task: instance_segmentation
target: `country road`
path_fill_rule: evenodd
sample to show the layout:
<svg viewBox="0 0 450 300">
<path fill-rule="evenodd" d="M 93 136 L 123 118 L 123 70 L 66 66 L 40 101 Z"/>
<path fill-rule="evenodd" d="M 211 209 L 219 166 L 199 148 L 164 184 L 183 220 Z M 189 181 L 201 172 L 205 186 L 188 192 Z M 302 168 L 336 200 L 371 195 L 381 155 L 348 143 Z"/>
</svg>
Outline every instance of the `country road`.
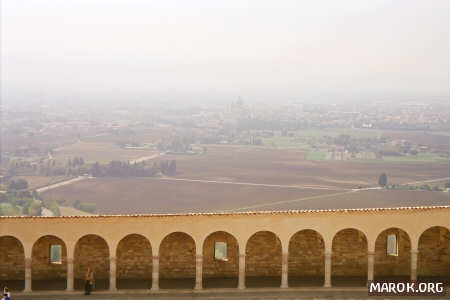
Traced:
<svg viewBox="0 0 450 300">
<path fill-rule="evenodd" d="M 437 182 L 439 181 L 450 180 L 450 177 L 442 177 L 444 178 L 439 178 L 427 180 L 411 182 L 407 183 L 404 184 L 406 185 L 410 185 L 414 184 L 427 183 Z"/>
<path fill-rule="evenodd" d="M 130 164 L 138 163 L 149 160 L 153 159 L 160 156 L 162 156 L 166 153 L 158 153 L 153 155 L 141 157 L 136 159 L 132 160 L 129 161 Z"/>
<path fill-rule="evenodd" d="M 160 180 L 179 181 L 188 182 L 211 183 L 223 184 L 238 185 L 256 186 L 269 187 L 283 188 L 296 189 L 309 189 L 330 190 L 339 190 L 348 191 L 349 189 L 331 186 L 315 185 L 289 185 L 267 184 L 261 183 L 239 182 L 228 181 L 206 180 L 200 179 L 178 178 L 165 177 L 161 178 L 154 178 Z"/>
<path fill-rule="evenodd" d="M 322 198 L 327 198 L 350 193 L 351 193 L 355 192 L 351 190 L 347 191 L 330 194 L 324 195 L 320 195 L 312 196 L 301 198 L 289 200 L 284 200 L 267 203 L 262 203 L 249 206 L 235 208 L 227 210 L 224 210 L 224 212 L 233 212 L 244 211 L 252 209 L 258 209 L 264 207 L 277 206 L 275 205 L 286 204 L 296 203 L 298 202 L 310 200 Z"/>
<path fill-rule="evenodd" d="M 330 194 L 305 197 L 301 198 L 288 200 L 284 200 L 268 203 L 262 203 L 249 206 L 233 208 L 225 211 L 228 212 L 232 212 L 243 211 L 251 209 L 259 209 L 263 207 L 267 207 L 274 206 L 282 204 L 289 204 L 312 200 L 321 199 L 321 200 L 330 198 L 331 197 L 341 196 L 346 194 L 364 192 L 362 191 L 379 190 L 385 189 L 383 187 L 377 186 L 375 187 L 370 187 L 358 189 L 344 190 L 340 192 Z M 434 182 L 446 180 L 450 180 L 450 177 L 446 177 L 442 178 L 438 178 L 426 180 L 407 183 L 403 183 L 405 185 Z"/>
<path fill-rule="evenodd" d="M 43 187 L 36 189 L 36 192 L 40 193 L 46 191 L 57 188 L 61 186 L 67 185 L 73 183 L 89 178 L 90 177 L 84 176 L 79 176 L 75 178 L 53 184 Z"/>
</svg>

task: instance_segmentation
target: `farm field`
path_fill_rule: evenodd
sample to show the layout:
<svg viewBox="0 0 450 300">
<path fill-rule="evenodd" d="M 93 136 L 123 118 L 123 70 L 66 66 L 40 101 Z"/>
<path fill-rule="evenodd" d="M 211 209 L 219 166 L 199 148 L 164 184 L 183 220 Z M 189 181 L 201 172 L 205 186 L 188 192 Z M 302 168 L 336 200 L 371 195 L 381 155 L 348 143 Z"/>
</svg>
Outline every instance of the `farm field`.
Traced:
<svg viewBox="0 0 450 300">
<path fill-rule="evenodd" d="M 450 149 L 450 140 L 449 136 L 439 132 L 432 133 L 417 131 L 385 131 L 377 129 L 349 129 L 328 128 L 324 129 L 299 130 L 284 136 L 277 135 L 263 137 L 264 146 L 281 149 L 299 149 L 308 151 L 307 160 L 315 161 L 332 160 L 345 160 L 365 162 L 378 162 L 382 161 L 391 162 L 431 163 L 450 162 L 450 158 L 447 153 Z M 342 151 L 342 145 L 346 139 L 339 139 L 340 143 L 332 142 L 340 136 L 347 136 L 356 139 L 361 139 L 357 142 L 353 142 L 353 146 L 356 151 Z M 400 151 L 398 145 L 401 144 L 415 145 L 415 152 L 408 153 Z M 379 144 L 375 141 L 371 143 L 374 148 L 368 147 L 365 140 L 370 139 L 377 140 L 381 138 L 389 140 L 392 142 Z"/>
<path fill-rule="evenodd" d="M 27 181 L 29 189 L 34 189 L 48 185 L 61 181 L 68 178 L 67 176 L 14 176 L 13 179 L 23 179 Z"/>
<path fill-rule="evenodd" d="M 363 191 L 347 192 L 336 194 L 320 196 L 312 199 L 300 199 L 297 201 L 287 201 L 273 205 L 261 203 L 260 205 L 256 205 L 251 208 L 253 210 L 285 210 L 308 209 L 331 209 L 370 208 L 378 208 L 422 206 L 431 206 L 450 205 L 450 194 L 442 192 L 420 191 L 390 190 L 365 190 Z M 235 210 L 239 212 L 244 210 Z"/>
<path fill-rule="evenodd" d="M 439 192 L 385 190 L 354 191 L 283 188 L 229 184 L 192 182 L 183 182 L 151 178 L 96 178 L 79 182 L 42 193 L 43 199 L 66 199 L 68 205 L 77 200 L 97 203 L 98 213 L 103 214 L 165 213 L 204 212 L 245 211 L 304 209 L 361 208 L 378 207 L 420 206 L 433 205 L 450 205 L 450 195 Z"/>
<path fill-rule="evenodd" d="M 351 191 L 355 188 L 377 187 L 379 173 L 387 173 L 389 184 L 403 184 L 421 181 L 437 180 L 436 184 L 441 183 L 439 179 L 450 177 L 450 163 L 420 164 L 395 162 L 315 161 L 307 160 L 308 151 L 296 149 L 281 149 L 253 146 L 207 145 L 206 153 L 194 155 L 166 154 L 154 160 L 176 160 L 177 168 L 176 176 L 164 178 L 126 177 L 117 178 L 107 177 L 88 179 L 41 193 L 44 199 L 66 200 L 65 205 L 72 205 L 76 200 L 95 203 L 100 214 L 166 213 L 269 210 L 290 209 L 313 209 L 381 207 L 428 205 L 450 205 L 450 197 L 447 193 L 400 190 L 379 190 Z"/>
<path fill-rule="evenodd" d="M 128 149 L 124 149 L 113 143 L 101 142 L 91 142 L 79 141 L 77 143 L 55 149 L 53 155 L 55 159 L 65 161 L 74 157 L 82 157 L 88 163 L 93 163 L 97 161 L 100 163 L 107 163 L 113 160 L 118 160 L 125 161 L 137 159 L 141 157 L 155 155 L 157 151 L 150 150 Z"/>
<path fill-rule="evenodd" d="M 207 145 L 207 153 L 199 155 L 166 155 L 160 159 L 175 159 L 177 163 L 177 173 L 176 177 L 181 178 L 258 183 L 293 185 L 312 185 L 341 188 L 350 188 L 376 186 L 379 174 L 384 173 L 388 174 L 388 182 L 398 184 L 446 177 L 450 177 L 450 163 L 412 163 L 390 162 L 324 161 L 307 161 L 308 151 L 291 149 L 277 149 L 253 146 L 213 146 Z"/>
<path fill-rule="evenodd" d="M 42 193 L 43 199 L 65 199 L 67 204 L 71 205 L 77 200 L 97 203 L 98 213 L 111 214 L 154 213 L 169 213 L 223 211 L 261 203 L 268 203 L 281 200 L 292 200 L 305 197 L 330 194 L 336 192 L 332 190 L 306 189 L 239 185 L 215 183 L 183 182 L 153 178 L 95 178 L 77 182 L 73 184 L 64 186 Z"/>
<path fill-rule="evenodd" d="M 92 214 L 79 210 L 78 210 L 72 207 L 68 206 L 59 206 L 60 211 L 61 215 L 66 216 L 75 216 L 86 215 L 90 215 Z"/>
</svg>

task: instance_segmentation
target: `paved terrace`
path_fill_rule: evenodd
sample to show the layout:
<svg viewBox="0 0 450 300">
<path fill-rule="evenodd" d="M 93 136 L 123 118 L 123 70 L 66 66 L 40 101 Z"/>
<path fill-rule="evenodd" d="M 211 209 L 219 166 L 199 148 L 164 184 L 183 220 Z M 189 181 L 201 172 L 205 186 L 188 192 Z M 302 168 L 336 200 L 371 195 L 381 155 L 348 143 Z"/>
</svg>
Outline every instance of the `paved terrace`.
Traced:
<svg viewBox="0 0 450 300">
<path fill-rule="evenodd" d="M 133 299 L 152 299 L 161 300 L 178 299 L 189 300 L 193 299 L 210 300 L 278 300 L 284 300 L 288 299 L 297 300 L 322 300 L 329 299 L 352 300 L 372 300 L 378 298 L 384 300 L 391 300 L 411 299 L 411 297 L 403 297 L 399 296 L 393 297 L 368 297 L 366 288 L 289 288 L 281 290 L 277 289 L 263 288 L 265 289 L 255 289 L 235 290 L 227 289 L 205 290 L 188 290 L 166 291 L 149 291 L 137 290 L 109 292 L 110 291 L 96 292 L 87 297 L 81 292 L 51 292 L 17 293 L 14 294 L 14 299 L 21 300 L 48 300 L 58 300 L 63 299 L 67 300 L 90 299 L 119 299 L 124 300 Z M 449 290 L 446 296 L 413 297 L 417 299 L 434 299 L 439 300 L 450 299 Z"/>
<path fill-rule="evenodd" d="M 174 288 L 181 294 L 189 288 L 192 295 L 207 295 L 228 287 L 227 293 L 263 291 L 271 287 L 271 293 L 294 291 L 306 292 L 312 288 L 315 293 L 330 290 L 340 293 L 347 287 L 354 289 L 359 286 L 362 290 L 350 290 L 359 293 L 363 292 L 368 279 L 400 279 L 404 280 L 433 279 L 450 281 L 450 206 L 324 210 L 271 211 L 264 212 L 154 215 L 87 216 L 69 217 L 0 217 L 0 284 L 6 284 L 14 290 L 24 290 L 24 295 L 61 295 L 62 291 L 77 298 L 76 290 L 82 289 L 85 270 L 89 265 L 95 269 L 97 294 L 114 293 L 126 290 L 133 294 L 138 288 L 144 293 L 153 292 L 161 297 Z M 63 258 L 56 264 L 50 262 L 50 249 L 52 245 L 61 245 Z M 227 259 L 216 260 L 214 249 L 217 242 L 227 243 Z M 394 237 L 396 253 L 387 254 L 387 236 Z M 61 290 L 58 292 L 41 294 L 40 290 Z"/>
</svg>

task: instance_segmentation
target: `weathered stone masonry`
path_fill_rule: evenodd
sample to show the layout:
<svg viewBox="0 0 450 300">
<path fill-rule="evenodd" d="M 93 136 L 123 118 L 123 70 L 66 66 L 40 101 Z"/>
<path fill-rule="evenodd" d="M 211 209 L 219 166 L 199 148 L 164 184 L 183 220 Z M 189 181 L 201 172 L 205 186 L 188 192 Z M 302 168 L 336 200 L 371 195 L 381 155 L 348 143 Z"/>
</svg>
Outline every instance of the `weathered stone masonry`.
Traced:
<svg viewBox="0 0 450 300">
<path fill-rule="evenodd" d="M 17 281 L 22 282 L 21 288 L 29 293 L 38 282 L 62 280 L 69 291 L 81 286 L 87 267 L 91 266 L 95 270 L 96 280 L 105 282 L 104 288 L 115 290 L 123 280 L 141 280 L 146 282 L 141 288 L 160 289 L 160 281 L 190 279 L 192 283 L 191 288 L 202 289 L 204 280 L 218 278 L 232 278 L 239 288 L 245 288 L 249 278 L 264 283 L 264 278 L 275 278 L 281 288 L 298 285 L 304 281 L 328 287 L 338 283 L 343 278 L 360 278 L 362 282 L 375 278 L 406 278 L 437 277 L 450 279 L 450 207 L 413 208 L 270 212 L 250 213 L 125 216 L 60 217 L 0 217 L 0 285 Z M 214 258 L 214 242 L 227 242 L 227 261 L 219 261 Z M 50 264 L 50 245 L 62 245 L 62 264 Z M 387 255 L 387 234 L 395 234 L 397 238 L 398 255 Z"/>
</svg>

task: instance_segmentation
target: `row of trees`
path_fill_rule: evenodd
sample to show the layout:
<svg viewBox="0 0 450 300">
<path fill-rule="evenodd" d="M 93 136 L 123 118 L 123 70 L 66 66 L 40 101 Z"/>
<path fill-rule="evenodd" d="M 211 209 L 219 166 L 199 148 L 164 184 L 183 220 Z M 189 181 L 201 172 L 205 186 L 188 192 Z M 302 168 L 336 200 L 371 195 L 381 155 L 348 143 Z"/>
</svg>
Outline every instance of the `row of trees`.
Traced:
<svg viewBox="0 0 450 300">
<path fill-rule="evenodd" d="M 53 159 L 45 160 L 41 160 L 37 162 L 23 161 L 16 161 L 9 164 L 6 176 L 28 175 L 49 176 L 75 176 L 83 174 L 89 172 L 89 166 L 85 164 L 84 158 L 80 157 L 72 157 L 74 158 L 68 159 L 66 163 L 58 162 Z"/>
<path fill-rule="evenodd" d="M 26 180 L 22 179 L 11 179 L 13 180 L 9 180 L 7 184 L 7 189 L 8 191 L 19 190 L 27 189 L 28 187 L 28 183 Z"/>
<path fill-rule="evenodd" d="M 97 162 L 92 166 L 91 171 L 92 176 L 97 177 L 104 177 L 108 176 L 113 177 L 152 177 L 161 174 L 168 176 L 172 176 L 176 174 L 176 161 L 174 160 L 170 161 L 166 160 L 150 165 L 145 162 L 130 164 L 129 162 L 125 162 L 114 160 L 107 164 L 104 165 Z"/>
<path fill-rule="evenodd" d="M 388 189 L 393 189 L 414 190 L 435 191 L 444 191 L 444 189 L 450 189 L 450 182 L 446 182 L 444 185 L 444 188 L 440 187 L 439 185 L 431 186 L 427 184 L 426 183 L 420 186 L 416 185 L 404 185 L 394 184 L 388 185 L 387 175 L 385 173 L 381 173 L 379 177 L 378 182 L 379 186 L 384 187 Z"/>
<path fill-rule="evenodd" d="M 11 189 L 6 193 L 0 194 L 0 215 L 25 215 L 40 216 L 42 211 L 42 205 L 41 201 L 35 199 L 35 192 L 30 191 L 21 189 Z M 28 186 L 28 183 L 25 184 Z"/>
<path fill-rule="evenodd" d="M 73 159 L 69 159 L 67 163 L 68 168 L 69 167 L 73 167 L 80 166 L 84 165 L 85 162 L 83 158 L 81 157 L 74 157 Z"/>
</svg>

